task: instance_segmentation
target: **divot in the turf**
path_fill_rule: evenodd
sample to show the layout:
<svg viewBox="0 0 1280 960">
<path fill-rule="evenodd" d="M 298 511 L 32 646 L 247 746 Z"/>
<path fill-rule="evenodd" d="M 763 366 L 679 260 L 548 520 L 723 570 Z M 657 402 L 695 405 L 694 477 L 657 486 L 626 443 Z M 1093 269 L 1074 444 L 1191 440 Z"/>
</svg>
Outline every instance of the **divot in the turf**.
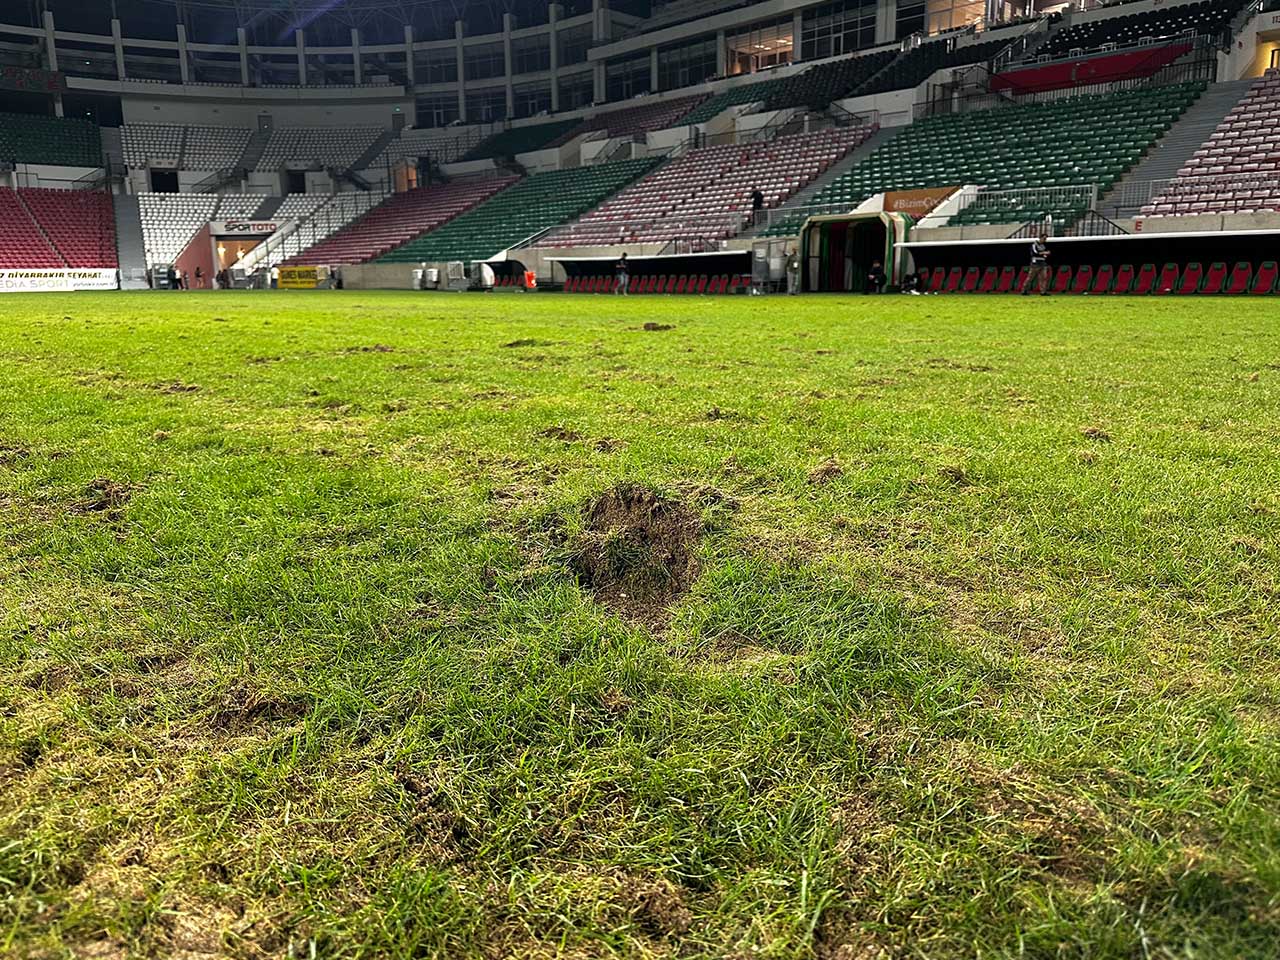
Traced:
<svg viewBox="0 0 1280 960">
<path fill-rule="evenodd" d="M 701 570 L 696 548 L 703 528 L 698 512 L 685 504 L 662 496 L 641 485 L 623 482 L 591 501 L 585 509 L 583 530 L 573 545 L 572 567 L 580 583 L 605 605 L 628 618 L 653 624 L 665 621 L 670 607 L 689 590 Z"/>
</svg>

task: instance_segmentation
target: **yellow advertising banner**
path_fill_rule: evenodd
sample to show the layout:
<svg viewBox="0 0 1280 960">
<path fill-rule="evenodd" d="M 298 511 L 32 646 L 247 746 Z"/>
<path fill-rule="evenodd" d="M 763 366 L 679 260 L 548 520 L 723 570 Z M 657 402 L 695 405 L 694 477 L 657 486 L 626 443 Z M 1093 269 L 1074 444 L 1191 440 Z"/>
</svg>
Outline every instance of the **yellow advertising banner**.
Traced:
<svg viewBox="0 0 1280 960">
<path fill-rule="evenodd" d="M 314 266 L 302 266 L 298 267 L 279 267 L 278 287 L 282 289 L 314 289 L 318 286 L 319 280 L 318 268 Z"/>
<path fill-rule="evenodd" d="M 884 213 L 903 213 L 919 219 L 926 215 L 958 188 L 954 186 L 911 190 L 886 192 L 884 199 Z"/>
</svg>

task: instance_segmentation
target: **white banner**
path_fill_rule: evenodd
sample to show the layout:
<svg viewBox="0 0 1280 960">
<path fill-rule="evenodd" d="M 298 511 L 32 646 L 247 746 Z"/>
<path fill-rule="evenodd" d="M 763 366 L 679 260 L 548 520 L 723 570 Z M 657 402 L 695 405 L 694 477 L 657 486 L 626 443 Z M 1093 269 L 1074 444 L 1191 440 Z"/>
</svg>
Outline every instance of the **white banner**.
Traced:
<svg viewBox="0 0 1280 960">
<path fill-rule="evenodd" d="M 76 268 L 56 269 L 0 269 L 0 293 L 15 292 L 64 292 L 84 290 L 115 290 L 119 287 L 116 269 Z"/>
</svg>

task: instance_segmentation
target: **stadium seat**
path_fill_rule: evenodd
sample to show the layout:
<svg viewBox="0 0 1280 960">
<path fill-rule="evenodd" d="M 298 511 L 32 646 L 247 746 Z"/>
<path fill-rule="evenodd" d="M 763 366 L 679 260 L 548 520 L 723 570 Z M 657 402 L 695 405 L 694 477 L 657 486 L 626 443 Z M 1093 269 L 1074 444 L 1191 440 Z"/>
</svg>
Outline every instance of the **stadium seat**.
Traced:
<svg viewBox="0 0 1280 960">
<path fill-rule="evenodd" d="M 675 291 L 674 292 L 678 294 L 683 294 L 685 292 L 688 279 L 686 275 L 682 275 L 678 278 Z"/>
<path fill-rule="evenodd" d="M 1158 274 L 1154 264 L 1144 264 L 1140 269 L 1130 292 L 1136 295 L 1147 295 L 1151 293 L 1156 285 Z"/>
<path fill-rule="evenodd" d="M 1135 277 L 1132 265 L 1124 264 L 1117 269 L 1111 291 L 1112 294 L 1126 294 L 1130 293 L 1133 287 Z"/>
<path fill-rule="evenodd" d="M 999 281 L 1000 275 L 1000 268 L 993 266 L 986 268 L 982 276 L 981 282 L 978 288 L 978 292 L 985 293 L 990 293 L 994 291 Z"/>
<path fill-rule="evenodd" d="M 1094 275 L 1089 293 L 1094 294 L 1106 294 L 1110 292 L 1114 278 L 1114 268 L 1110 265 L 1100 265 Z"/>
<path fill-rule="evenodd" d="M 1178 282 L 1174 292 L 1179 295 L 1189 295 L 1198 293 L 1203 276 L 1203 272 L 1200 262 L 1190 262 L 1182 272 L 1181 278 Z"/>
<path fill-rule="evenodd" d="M 1093 280 L 1093 268 L 1089 265 L 1082 265 L 1077 269 L 1074 280 L 1072 284 L 1070 292 L 1074 294 L 1080 295 L 1089 293 L 1091 289 Z"/>
<path fill-rule="evenodd" d="M 640 288 L 641 278 L 637 276 L 632 276 L 629 281 L 628 288 L 628 294 L 634 294 L 640 292 Z"/>
<path fill-rule="evenodd" d="M 1177 287 L 1178 283 L 1180 270 L 1176 263 L 1166 263 L 1162 269 L 1153 292 L 1159 295 L 1165 295 L 1173 293 Z"/>
<path fill-rule="evenodd" d="M 1260 265 L 1250 288 L 1250 293 L 1256 295 L 1263 295 L 1272 293 L 1275 289 L 1278 269 L 1276 261 L 1265 261 Z"/>
<path fill-rule="evenodd" d="M 729 292 L 733 293 L 737 291 L 741 285 L 742 281 L 742 277 L 739 275 L 733 275 L 730 280 Z"/>
<path fill-rule="evenodd" d="M 942 267 L 938 267 L 933 270 L 928 288 L 928 292 L 933 293 L 938 293 L 942 291 L 946 283 L 947 273 L 946 269 Z"/>
<path fill-rule="evenodd" d="M 995 292 L 999 293 L 1008 293 L 1013 290 L 1017 279 L 1017 268 L 1010 266 L 1006 266 L 1000 270 L 999 282 Z"/>
<path fill-rule="evenodd" d="M 1030 267 L 1024 266 L 1018 270 L 1015 284 L 1010 292 L 1013 293 L 1021 293 L 1026 287 L 1030 274 Z"/>
<path fill-rule="evenodd" d="M 697 279 L 696 292 L 700 295 L 705 293 L 708 280 L 707 275 L 700 275 Z"/>
<path fill-rule="evenodd" d="M 945 284 L 945 292 L 952 293 L 957 292 L 960 288 L 962 284 L 964 275 L 964 269 L 958 266 L 952 268 L 946 277 Z"/>
<path fill-rule="evenodd" d="M 1067 265 L 1062 265 L 1057 271 L 1050 291 L 1055 294 L 1059 294 L 1066 293 L 1070 288 L 1073 274 L 1071 266 Z"/>
<path fill-rule="evenodd" d="M 1206 275 L 1200 291 L 1201 294 L 1217 294 L 1221 293 L 1226 282 L 1228 274 L 1226 265 L 1222 262 L 1213 262 Z"/>
<path fill-rule="evenodd" d="M 1249 262 L 1237 262 L 1233 268 L 1224 293 L 1233 295 L 1245 293 L 1248 289 L 1252 275 L 1252 268 Z"/>
<path fill-rule="evenodd" d="M 578 281 L 576 277 L 567 277 L 564 286 L 565 292 L 576 292 Z"/>
<path fill-rule="evenodd" d="M 982 272 L 980 267 L 972 266 L 965 271 L 961 285 L 961 292 L 970 293 L 976 292 L 981 280 Z"/>
</svg>

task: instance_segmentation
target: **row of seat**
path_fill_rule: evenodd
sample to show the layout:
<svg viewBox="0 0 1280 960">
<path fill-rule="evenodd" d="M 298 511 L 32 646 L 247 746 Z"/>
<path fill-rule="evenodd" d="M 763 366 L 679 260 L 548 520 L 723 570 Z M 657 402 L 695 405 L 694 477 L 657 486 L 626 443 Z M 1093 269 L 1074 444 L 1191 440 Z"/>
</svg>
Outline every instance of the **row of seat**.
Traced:
<svg viewBox="0 0 1280 960">
<path fill-rule="evenodd" d="M 1188 31 L 1201 35 L 1212 35 L 1218 32 L 1236 16 L 1248 0 L 1204 0 L 1200 2 L 1170 7 L 1159 7 L 1138 13 L 1081 21 L 1057 32 L 1035 51 L 1038 56 L 1059 56 L 1075 51 L 1093 52 L 1112 44 L 1122 47 L 1137 44 L 1145 39 L 1172 37 Z"/>
<path fill-rule="evenodd" d="M 118 263 L 115 240 L 114 212 L 111 195 L 104 191 L 33 188 L 0 188 L 0 269 L 115 268 Z"/>
<path fill-rule="evenodd" d="M 694 274 L 662 275 L 634 276 L 630 278 L 627 289 L 628 294 L 728 294 L 748 289 L 751 281 L 749 276 L 724 274 L 716 275 Z M 566 293 L 594 293 L 615 294 L 618 290 L 618 281 L 615 277 L 603 276 L 590 276 L 578 278 L 569 278 L 563 287 Z"/>
<path fill-rule="evenodd" d="M 121 127 L 122 146 L 125 163 L 130 167 L 166 166 L 199 171 L 217 171 L 233 168 L 243 155 L 252 133 L 248 128 L 172 124 L 132 123 Z"/>
<path fill-rule="evenodd" d="M 378 140 L 384 133 L 383 128 L 373 126 L 363 127 L 353 126 L 328 128 L 314 127 L 281 127 L 273 130 L 256 167 L 259 172 L 267 172 L 294 165 L 309 166 L 314 163 L 345 170 L 351 168 Z"/>
<path fill-rule="evenodd" d="M 1222 262 L 1213 263 L 1206 270 L 1198 261 L 1185 264 L 1167 263 L 1160 269 L 1149 263 L 1136 268 L 1132 265 L 1062 266 L 1057 269 L 1048 290 L 1054 294 L 1207 295 L 1271 294 L 1276 291 L 1280 270 L 1275 261 L 1264 261 L 1255 270 L 1250 262 L 1237 262 L 1231 270 Z M 933 293 L 1009 293 L 1028 292 L 1029 267 L 957 267 L 920 270 L 920 289 Z"/>
<path fill-rule="evenodd" d="M 100 167 L 103 163 L 100 132 L 95 125 L 83 119 L 12 113 L 0 113 L 0 160 L 26 163 L 89 167 Z"/>
</svg>

